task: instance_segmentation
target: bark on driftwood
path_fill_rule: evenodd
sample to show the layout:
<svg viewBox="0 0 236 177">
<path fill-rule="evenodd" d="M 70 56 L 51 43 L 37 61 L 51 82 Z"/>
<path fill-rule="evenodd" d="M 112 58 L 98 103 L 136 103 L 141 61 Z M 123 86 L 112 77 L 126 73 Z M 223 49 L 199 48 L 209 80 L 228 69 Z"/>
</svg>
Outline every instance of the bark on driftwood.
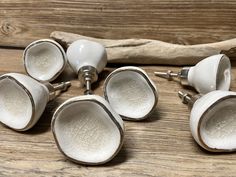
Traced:
<svg viewBox="0 0 236 177">
<path fill-rule="evenodd" d="M 56 32 L 52 32 L 50 36 L 59 43 L 66 48 L 74 41 L 80 39 L 86 39 L 98 42 L 104 45 L 107 51 L 108 55 L 108 63 L 136 64 L 152 64 L 175 65 L 192 65 L 207 57 L 212 55 L 217 54 L 223 53 L 227 55 L 232 59 L 236 59 L 236 38 L 220 42 L 214 43 L 203 44 L 195 45 L 181 45 L 168 43 L 156 40 L 142 39 L 124 39 L 120 40 L 104 39 L 94 38 L 66 32 L 54 31 Z"/>
</svg>

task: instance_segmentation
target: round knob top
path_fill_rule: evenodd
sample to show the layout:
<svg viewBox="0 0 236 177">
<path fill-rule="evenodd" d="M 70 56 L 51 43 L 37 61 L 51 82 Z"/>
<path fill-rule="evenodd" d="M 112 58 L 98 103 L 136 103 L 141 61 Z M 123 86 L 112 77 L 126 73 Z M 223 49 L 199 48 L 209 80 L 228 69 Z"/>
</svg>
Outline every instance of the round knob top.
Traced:
<svg viewBox="0 0 236 177">
<path fill-rule="evenodd" d="M 91 66 L 97 69 L 97 72 L 100 73 L 106 65 L 107 63 L 107 54 L 105 49 L 104 46 L 99 43 L 87 40 L 78 40 L 74 42 L 68 47 L 67 52 L 68 60 L 71 66 L 77 74 L 81 67 L 86 66 Z"/>
<path fill-rule="evenodd" d="M 229 58 L 225 55 L 223 54 L 217 54 L 219 55 L 214 55 L 207 58 L 206 58 L 193 67 L 190 68 L 188 74 L 188 81 L 191 86 L 195 87 L 196 90 L 200 93 L 205 94 L 214 90 L 224 90 L 228 91 L 230 87 L 231 79 L 231 66 Z"/>
</svg>

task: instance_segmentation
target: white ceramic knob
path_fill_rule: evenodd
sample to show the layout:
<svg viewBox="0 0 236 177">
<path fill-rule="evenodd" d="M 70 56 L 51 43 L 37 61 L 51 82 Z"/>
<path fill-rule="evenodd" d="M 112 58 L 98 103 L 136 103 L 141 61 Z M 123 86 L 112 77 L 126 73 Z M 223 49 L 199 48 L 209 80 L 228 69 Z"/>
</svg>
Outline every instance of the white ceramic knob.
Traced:
<svg viewBox="0 0 236 177">
<path fill-rule="evenodd" d="M 52 129 L 55 140 L 58 147 L 61 152 L 69 159 L 77 163 L 91 165 L 96 165 L 105 163 L 111 160 L 119 151 L 123 143 L 124 133 L 124 125 L 122 120 L 118 114 L 112 109 L 105 99 L 99 96 L 93 95 L 85 95 L 72 98 L 68 100 L 58 107 L 53 116 L 52 123 Z"/>
<path fill-rule="evenodd" d="M 170 70 L 167 72 L 155 72 L 156 75 L 162 77 L 169 79 L 172 79 L 172 77 L 177 77 L 179 78 L 182 85 L 186 85 L 194 87 L 199 93 L 204 94 L 205 94 L 214 90 L 229 90 L 230 85 L 231 81 L 231 64 L 229 59 L 226 55 L 222 54 L 217 54 L 204 59 L 192 67 L 185 67 L 178 73 L 174 73 Z"/>
<path fill-rule="evenodd" d="M 47 103 L 52 97 L 53 86 L 48 84 L 49 88 L 43 84 L 35 80 L 28 76 L 22 74 L 16 73 L 9 73 L 1 76 L 0 79 L 0 122 L 13 129 L 19 131 L 25 131 L 29 129 L 34 126 L 39 119 L 44 110 Z"/>
<path fill-rule="evenodd" d="M 129 67 L 122 67 L 115 70 L 107 77 L 104 83 L 104 93 L 105 99 L 109 102 L 111 106 L 118 114 L 122 116 L 123 119 L 136 121 L 145 119 L 156 107 L 158 100 L 158 93 L 155 85 L 148 76 L 145 71 L 137 67 L 127 66 Z"/>
<path fill-rule="evenodd" d="M 63 48 L 60 45 L 60 44 L 52 40 L 48 39 L 43 39 L 35 41 L 28 45 L 24 51 L 23 57 L 24 65 L 26 71 L 28 75 L 39 81 L 44 82 L 49 82 L 55 80 L 62 72 L 65 68 L 67 63 L 67 58 Z"/>
<path fill-rule="evenodd" d="M 219 55 L 214 55 L 207 58 L 201 61 L 196 65 L 195 66 L 190 68 L 188 74 L 188 81 L 189 85 L 194 87 L 198 92 L 204 94 L 214 90 L 229 90 L 230 85 L 231 81 L 231 66 L 229 58 L 226 55 L 222 54 L 217 54 Z"/>
<path fill-rule="evenodd" d="M 49 99 L 49 93 L 48 89 L 44 85 L 25 75 L 16 73 L 10 73 L 1 76 L 0 79 L 0 121 L 7 126 L 13 129 L 20 131 L 24 131 L 29 129 L 36 123 L 43 112 L 47 103 Z"/>
<path fill-rule="evenodd" d="M 193 136 L 195 140 L 200 146 L 209 151 L 214 152 L 227 152 L 236 151 L 236 111 L 235 106 L 236 108 L 236 92 L 216 90 L 206 94 L 198 99 L 193 103 L 191 112 L 190 117 L 190 128 Z M 191 99 L 188 100 L 191 102 Z"/>
<path fill-rule="evenodd" d="M 67 55 L 69 63 L 75 72 L 78 73 L 81 68 L 85 66 L 91 66 L 95 68 L 99 74 L 107 64 L 107 54 L 105 49 L 104 46 L 99 43 L 87 40 L 77 40 L 70 45 L 67 50 Z"/>
</svg>

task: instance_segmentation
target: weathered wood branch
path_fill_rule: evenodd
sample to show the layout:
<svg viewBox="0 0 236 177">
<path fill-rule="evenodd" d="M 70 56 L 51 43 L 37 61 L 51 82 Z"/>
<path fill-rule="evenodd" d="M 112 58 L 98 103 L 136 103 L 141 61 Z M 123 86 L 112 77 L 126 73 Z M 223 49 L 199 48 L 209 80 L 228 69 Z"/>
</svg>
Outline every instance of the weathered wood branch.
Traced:
<svg viewBox="0 0 236 177">
<path fill-rule="evenodd" d="M 108 56 L 108 62 L 111 63 L 134 64 L 154 64 L 177 65 L 192 65 L 209 56 L 216 54 L 224 53 L 232 59 L 236 59 L 236 38 L 220 42 L 204 44 L 194 45 L 181 45 L 168 43 L 156 40 L 142 39 L 124 39 L 120 40 L 104 39 L 94 38 L 66 32 L 53 31 L 50 36 L 66 48 L 74 41 L 80 39 L 86 39 L 98 42 L 104 45 L 107 50 Z"/>
</svg>

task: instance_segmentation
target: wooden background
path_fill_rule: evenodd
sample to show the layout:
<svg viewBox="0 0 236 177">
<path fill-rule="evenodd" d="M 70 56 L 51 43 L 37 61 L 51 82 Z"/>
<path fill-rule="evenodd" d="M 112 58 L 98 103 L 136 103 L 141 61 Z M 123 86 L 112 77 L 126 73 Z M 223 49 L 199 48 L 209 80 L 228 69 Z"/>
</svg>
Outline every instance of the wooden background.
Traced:
<svg viewBox="0 0 236 177">
<path fill-rule="evenodd" d="M 47 38 L 51 32 L 55 30 L 79 33 L 83 35 L 105 38 L 144 38 L 157 39 L 169 42 L 185 44 L 192 44 L 212 42 L 228 39 L 235 37 L 236 25 L 236 0 L 230 0 L 172 0 L 118 0 L 114 1 L 108 0 L 17 0 L 1 0 L 0 5 L 0 22 L 1 28 L 0 38 L 0 46 L 14 46 L 23 47 L 27 45 L 30 41 L 41 38 Z"/>
<path fill-rule="evenodd" d="M 145 176 L 236 176 L 236 154 L 215 154 L 206 152 L 195 143 L 191 136 L 188 119 L 189 113 L 187 106 L 182 104 L 177 95 L 177 91 L 184 89 L 177 83 L 164 80 L 153 75 L 153 71 L 171 69 L 177 71 L 181 68 L 168 66 L 140 66 L 147 71 L 159 89 L 160 97 L 156 111 L 145 122 L 125 122 L 126 128 L 125 143 L 119 154 L 110 162 L 104 165 L 95 167 L 81 166 L 65 159 L 56 148 L 50 127 L 51 117 L 57 106 L 67 99 L 82 94 L 83 90 L 73 74 L 69 71 L 63 73 L 57 81 L 66 80 L 72 80 L 72 87 L 55 100 L 49 103 L 43 115 L 37 125 L 31 130 L 24 133 L 18 133 L 0 125 L 0 176 L 28 176 L 32 177 L 45 176 L 120 176 L 124 177 Z M 22 49 L 31 41 L 42 38 L 48 38 L 50 33 L 55 30 L 67 31 L 100 38 L 144 38 L 157 39 L 169 42 L 183 44 L 193 44 L 215 42 L 236 37 L 236 1 L 204 0 L 195 1 L 191 0 L 182 1 L 178 0 L 118 0 L 114 1 L 108 0 L 22 0 L 1 0 L 0 7 L 0 74 L 8 72 L 19 72 L 24 73 L 22 62 Z M 102 72 L 99 82 L 94 85 L 95 93 L 102 96 L 102 85 L 105 78 L 116 66 L 110 66 Z M 236 91 L 235 77 L 236 67 L 233 63 L 233 77 L 231 90 Z"/>
</svg>

